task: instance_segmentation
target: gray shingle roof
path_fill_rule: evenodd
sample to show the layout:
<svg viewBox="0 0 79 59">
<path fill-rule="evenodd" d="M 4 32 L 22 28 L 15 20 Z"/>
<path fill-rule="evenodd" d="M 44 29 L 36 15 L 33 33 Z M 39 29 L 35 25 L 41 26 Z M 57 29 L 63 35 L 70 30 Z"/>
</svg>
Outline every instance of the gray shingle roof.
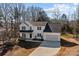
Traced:
<svg viewBox="0 0 79 59">
<path fill-rule="evenodd" d="M 48 24 L 52 31 L 53 32 L 61 32 L 61 28 L 62 28 L 61 24 L 57 23 L 50 23 Z"/>
<path fill-rule="evenodd" d="M 42 22 L 44 21 L 40 22 L 33 22 L 31 21 L 30 23 L 35 26 L 45 26 L 47 22 Z"/>
<path fill-rule="evenodd" d="M 61 24 L 57 23 L 47 23 L 45 28 L 44 31 L 45 32 L 53 32 L 60 33 L 61 32 L 61 28 L 62 28 Z"/>
</svg>

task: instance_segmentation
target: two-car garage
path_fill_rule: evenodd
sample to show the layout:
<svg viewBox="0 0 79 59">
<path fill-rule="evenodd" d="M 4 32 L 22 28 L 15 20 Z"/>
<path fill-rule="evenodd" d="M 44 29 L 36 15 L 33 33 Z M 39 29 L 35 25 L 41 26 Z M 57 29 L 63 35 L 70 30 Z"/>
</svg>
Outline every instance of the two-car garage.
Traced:
<svg viewBox="0 0 79 59">
<path fill-rule="evenodd" d="M 53 41 L 60 41 L 60 36 L 61 34 L 60 33 L 56 33 L 44 32 L 44 40 Z"/>
<path fill-rule="evenodd" d="M 61 34 L 60 33 L 56 33 L 44 32 L 44 41 L 42 43 L 43 46 L 49 46 L 56 47 L 60 47 L 60 38 Z"/>
<path fill-rule="evenodd" d="M 51 41 L 60 41 L 61 32 L 61 28 L 60 24 L 56 23 L 47 23 L 44 30 L 44 37 L 43 35 L 44 39 L 44 40 Z"/>
</svg>

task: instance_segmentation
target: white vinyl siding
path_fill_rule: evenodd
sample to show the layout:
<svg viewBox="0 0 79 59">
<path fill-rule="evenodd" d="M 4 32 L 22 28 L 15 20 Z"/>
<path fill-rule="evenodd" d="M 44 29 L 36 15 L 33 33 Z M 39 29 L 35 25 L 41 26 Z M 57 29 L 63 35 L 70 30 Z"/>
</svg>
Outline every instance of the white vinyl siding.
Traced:
<svg viewBox="0 0 79 59">
<path fill-rule="evenodd" d="M 33 31 L 34 29 L 33 34 L 33 38 L 34 38 L 39 34 L 37 33 L 41 33 L 41 36 L 44 37 L 43 34 L 44 32 L 43 31 L 45 27 L 46 26 L 33 26 Z M 41 27 L 41 30 L 37 30 L 37 27 Z"/>
<path fill-rule="evenodd" d="M 44 40 L 53 41 L 60 41 L 60 33 L 44 33 Z"/>
<path fill-rule="evenodd" d="M 22 30 L 26 30 L 26 27 L 24 26 L 22 26 Z"/>
<path fill-rule="evenodd" d="M 41 30 L 41 27 L 37 27 L 37 30 Z"/>
</svg>

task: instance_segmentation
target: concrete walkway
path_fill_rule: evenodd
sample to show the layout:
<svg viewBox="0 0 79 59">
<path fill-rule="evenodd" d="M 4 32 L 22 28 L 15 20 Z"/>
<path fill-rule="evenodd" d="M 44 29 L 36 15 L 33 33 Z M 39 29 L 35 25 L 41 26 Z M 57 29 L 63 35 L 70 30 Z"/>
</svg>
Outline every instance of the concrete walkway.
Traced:
<svg viewBox="0 0 79 59">
<path fill-rule="evenodd" d="M 29 55 L 30 56 L 51 56 L 56 55 L 56 54 L 60 49 L 60 42 L 52 41 L 43 41 L 40 46 Z"/>
</svg>

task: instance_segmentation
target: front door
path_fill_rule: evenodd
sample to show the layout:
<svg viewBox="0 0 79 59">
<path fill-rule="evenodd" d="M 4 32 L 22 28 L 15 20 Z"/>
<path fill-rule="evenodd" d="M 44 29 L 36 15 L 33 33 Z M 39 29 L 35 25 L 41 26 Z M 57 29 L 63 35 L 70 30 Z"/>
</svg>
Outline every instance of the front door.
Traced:
<svg viewBox="0 0 79 59">
<path fill-rule="evenodd" d="M 30 34 L 30 38 L 32 38 L 32 34 Z"/>
<path fill-rule="evenodd" d="M 26 34 L 24 33 L 22 33 L 22 38 L 26 38 Z"/>
</svg>

